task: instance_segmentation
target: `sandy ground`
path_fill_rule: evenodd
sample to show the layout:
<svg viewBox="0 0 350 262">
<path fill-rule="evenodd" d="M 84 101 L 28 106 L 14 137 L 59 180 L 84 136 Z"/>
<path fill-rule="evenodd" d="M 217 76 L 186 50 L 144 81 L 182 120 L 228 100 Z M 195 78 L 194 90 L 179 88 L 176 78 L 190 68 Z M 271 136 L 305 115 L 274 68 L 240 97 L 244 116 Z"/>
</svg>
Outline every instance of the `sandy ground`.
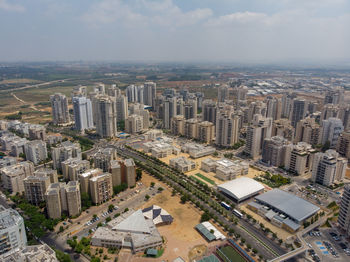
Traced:
<svg viewBox="0 0 350 262">
<path fill-rule="evenodd" d="M 258 224 L 263 223 L 265 227 L 267 227 L 271 229 L 271 231 L 276 233 L 278 238 L 285 240 L 293 235 L 293 234 L 290 233 L 272 224 L 263 218 L 259 215 L 255 213 L 246 207 L 246 205 L 243 205 L 239 207 L 246 212 L 248 214 L 249 214 L 259 222 L 260 223 Z"/>
</svg>

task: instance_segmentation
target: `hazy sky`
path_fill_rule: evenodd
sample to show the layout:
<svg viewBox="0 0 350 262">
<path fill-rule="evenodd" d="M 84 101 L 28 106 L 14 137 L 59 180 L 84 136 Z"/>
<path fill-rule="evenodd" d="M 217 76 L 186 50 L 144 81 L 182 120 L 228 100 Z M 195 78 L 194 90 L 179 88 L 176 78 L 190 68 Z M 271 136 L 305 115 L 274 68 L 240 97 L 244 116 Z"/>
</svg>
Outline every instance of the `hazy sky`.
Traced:
<svg viewBox="0 0 350 262">
<path fill-rule="evenodd" d="M 339 61 L 350 62 L 350 0 L 138 0 L 0 0 L 0 61 L 81 60 L 109 60 L 184 61 L 203 61 L 260 62 L 266 63 L 277 62 L 312 62 L 331 63 Z"/>
</svg>

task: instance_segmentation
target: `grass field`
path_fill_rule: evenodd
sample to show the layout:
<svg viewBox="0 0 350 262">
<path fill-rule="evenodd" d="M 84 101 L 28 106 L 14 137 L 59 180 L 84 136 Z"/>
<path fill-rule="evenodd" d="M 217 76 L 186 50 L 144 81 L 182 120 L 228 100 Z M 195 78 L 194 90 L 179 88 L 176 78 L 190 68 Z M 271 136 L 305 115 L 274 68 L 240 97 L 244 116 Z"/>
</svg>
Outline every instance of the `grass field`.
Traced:
<svg viewBox="0 0 350 262">
<path fill-rule="evenodd" d="M 189 176 L 192 178 L 196 181 L 197 181 L 202 184 L 205 184 L 206 186 L 206 183 L 194 176 Z"/>
<path fill-rule="evenodd" d="M 224 260 L 226 262 L 246 262 L 246 261 L 233 247 L 229 246 L 225 246 L 217 250 L 217 252 L 218 256 Z"/>
<path fill-rule="evenodd" d="M 205 176 L 200 173 L 196 173 L 195 175 L 199 177 L 209 183 L 213 185 L 215 185 L 215 182 L 211 179 Z"/>
</svg>

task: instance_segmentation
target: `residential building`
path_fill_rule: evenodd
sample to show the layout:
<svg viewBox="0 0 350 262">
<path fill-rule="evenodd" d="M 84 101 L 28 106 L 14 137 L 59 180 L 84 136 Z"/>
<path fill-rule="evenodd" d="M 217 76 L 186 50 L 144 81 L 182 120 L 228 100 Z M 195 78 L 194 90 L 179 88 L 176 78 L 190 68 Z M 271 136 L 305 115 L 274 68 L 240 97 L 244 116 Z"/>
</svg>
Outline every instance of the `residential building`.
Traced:
<svg viewBox="0 0 350 262">
<path fill-rule="evenodd" d="M 48 156 L 47 151 L 46 144 L 44 141 L 40 140 L 32 140 L 34 141 L 30 141 L 25 144 L 25 153 L 26 159 L 34 163 L 34 165 L 38 165 L 41 162 L 46 160 Z"/>
<path fill-rule="evenodd" d="M 216 137 L 215 144 L 219 146 L 227 147 L 228 146 L 232 146 L 236 143 L 238 142 L 239 134 L 239 116 L 235 115 L 233 111 L 221 111 L 217 113 L 216 122 L 216 132 L 215 130 Z"/>
<path fill-rule="evenodd" d="M 37 140 L 36 139 L 45 141 L 46 139 L 46 130 L 45 126 L 41 125 L 39 125 L 31 124 L 28 129 L 28 133 L 29 139 L 33 140 Z"/>
<path fill-rule="evenodd" d="M 113 148 L 102 148 L 104 149 L 99 149 L 99 151 L 95 153 L 92 157 L 94 165 L 95 168 L 99 168 L 103 170 L 105 172 L 109 172 L 111 165 L 110 163 L 112 159 L 113 160 L 117 159 L 117 153 L 115 149 Z"/>
<path fill-rule="evenodd" d="M 224 102 L 229 99 L 229 90 L 227 85 L 222 85 L 218 87 L 218 102 Z"/>
<path fill-rule="evenodd" d="M 137 134 L 143 131 L 144 130 L 143 125 L 143 117 L 139 115 L 133 114 L 129 116 L 128 116 L 125 121 L 125 131 L 130 134 Z"/>
<path fill-rule="evenodd" d="M 87 170 L 90 169 L 90 162 L 86 160 L 84 160 L 77 158 L 69 158 L 61 163 L 62 173 L 64 178 L 69 180 L 70 181 L 77 181 L 78 179 L 78 175 L 83 173 Z"/>
<path fill-rule="evenodd" d="M 91 196 L 92 202 L 95 204 L 100 204 L 109 200 L 113 195 L 112 179 L 112 175 L 109 173 L 103 173 L 103 174 L 96 176 L 93 177 L 89 179 Z"/>
<path fill-rule="evenodd" d="M 103 138 L 115 137 L 117 133 L 117 109 L 116 102 L 115 98 L 109 96 L 103 95 L 101 96 L 97 96 L 93 101 L 94 105 L 95 104 L 94 108 L 96 109 L 96 130 L 99 136 Z"/>
<path fill-rule="evenodd" d="M 308 104 L 306 100 L 302 99 L 294 99 L 290 118 L 292 126 L 293 126 L 295 129 L 297 124 L 300 120 L 304 119 L 307 113 L 307 106 Z"/>
<path fill-rule="evenodd" d="M 25 227 L 23 218 L 20 215 L 16 210 L 10 208 L 6 209 L 4 206 L 0 205 L 0 238 L 1 242 L 0 249 L 0 261 L 3 261 L 4 256 L 17 250 L 18 249 L 24 249 L 27 245 L 27 240 Z"/>
<path fill-rule="evenodd" d="M 186 120 L 185 119 L 184 128 L 184 136 L 188 138 L 197 138 L 197 136 L 199 120 L 198 120 L 194 118 Z"/>
<path fill-rule="evenodd" d="M 211 100 L 207 99 L 203 101 L 202 108 L 202 121 L 208 121 L 214 124 L 216 124 L 217 106 L 215 102 Z"/>
<path fill-rule="evenodd" d="M 247 132 L 246 141 L 246 145 L 244 151 L 247 154 L 252 158 L 254 159 L 258 158 L 261 152 L 264 139 L 269 138 L 271 137 L 272 129 L 272 119 L 270 118 L 265 118 L 260 115 L 254 115 L 254 117 L 252 125 L 248 127 Z"/>
<path fill-rule="evenodd" d="M 336 150 L 341 156 L 346 157 L 349 161 L 350 159 L 350 130 L 348 131 L 343 131 L 340 135 L 338 141 Z"/>
<path fill-rule="evenodd" d="M 43 167 L 43 168 L 38 169 L 35 171 L 34 172 L 34 176 L 44 176 L 44 175 L 49 177 L 50 184 L 51 183 L 57 183 L 58 181 L 58 179 L 57 170 L 52 169 Z"/>
<path fill-rule="evenodd" d="M 7 166 L 11 166 L 17 164 L 17 158 L 8 156 L 6 156 L 0 159 L 0 169 Z"/>
<path fill-rule="evenodd" d="M 17 249 L 17 250 L 13 252 L 9 252 L 3 255 L 2 257 L 0 256 L 1 261 L 6 262 L 30 262 L 28 261 L 35 262 L 59 262 L 59 261 L 56 256 L 56 252 L 52 249 L 46 244 L 41 244 L 39 245 L 34 245 L 26 246 L 25 248 L 21 249 Z"/>
<path fill-rule="evenodd" d="M 350 235 L 350 184 L 346 184 L 344 187 L 344 189 L 341 200 L 340 205 L 339 213 L 338 218 L 338 223 L 340 227 L 345 233 L 345 234 L 348 238 Z"/>
<path fill-rule="evenodd" d="M 34 167 L 33 163 L 29 161 L 25 161 L 14 165 L 1 168 L 0 171 L 3 188 L 14 194 L 19 193 L 23 193 L 24 191 L 24 187 L 23 180 L 27 177 L 33 175 L 34 171 Z"/>
<path fill-rule="evenodd" d="M 273 121 L 272 128 L 272 136 L 280 136 L 290 141 L 293 141 L 294 135 L 294 128 L 291 124 L 290 120 L 283 118 L 281 119 L 280 119 Z"/>
<path fill-rule="evenodd" d="M 45 194 L 47 189 L 51 183 L 50 182 L 50 177 L 49 177 L 44 174 L 40 174 L 36 174 L 31 176 L 26 177 L 23 181 L 24 187 L 24 193 L 26 198 L 28 202 L 34 205 L 38 205 L 43 202 L 45 201 Z"/>
<path fill-rule="evenodd" d="M 326 186 L 330 186 L 334 184 L 334 182 L 338 182 L 342 181 L 345 176 L 347 165 L 347 160 L 339 157 L 337 152 L 333 150 L 328 150 L 324 153 L 316 153 L 314 157 L 313 164 L 312 177 L 312 181 L 320 184 Z"/>
<path fill-rule="evenodd" d="M 90 189 L 90 181 L 89 183 L 90 178 L 103 174 L 103 170 L 96 168 L 94 169 L 90 169 L 81 174 L 78 175 L 79 180 L 82 194 L 83 193 L 88 193 L 89 195 L 91 194 Z"/>
<path fill-rule="evenodd" d="M 208 144 L 210 144 L 214 141 L 215 135 L 215 128 L 214 124 L 208 121 L 203 121 L 198 124 L 197 139 L 202 142 L 204 142 Z"/>
<path fill-rule="evenodd" d="M 61 170 L 61 163 L 66 160 L 70 158 L 76 158 L 80 159 L 82 158 L 80 145 L 78 142 L 74 143 L 70 141 L 65 141 L 52 148 L 51 149 L 53 164 L 53 169 L 57 169 Z"/>
<path fill-rule="evenodd" d="M 285 169 L 297 175 L 303 175 L 312 171 L 312 166 L 314 154 L 318 151 L 314 150 L 311 145 L 304 142 L 300 142 L 295 145 L 290 144 L 286 146 L 285 160 L 285 164 L 284 165 Z"/>
<path fill-rule="evenodd" d="M 299 121 L 297 124 L 295 132 L 295 137 L 294 142 L 305 142 L 312 145 L 317 145 L 319 141 L 320 133 L 320 128 L 319 124 L 316 123 L 314 118 L 312 118 L 308 117 Z"/>
<path fill-rule="evenodd" d="M 118 122 L 127 120 L 128 114 L 128 101 L 126 96 L 122 95 L 116 97 L 116 102 L 117 116 L 117 120 Z"/>
<path fill-rule="evenodd" d="M 50 96 L 51 105 L 52 109 L 53 123 L 56 125 L 62 124 L 66 124 L 70 123 L 70 118 L 68 106 L 68 101 L 65 95 L 64 95 L 60 93 L 54 93 L 56 94 Z"/>
<path fill-rule="evenodd" d="M 285 159 L 283 158 L 285 157 L 286 145 L 290 144 L 290 141 L 280 136 L 272 136 L 274 137 L 264 139 L 262 151 L 262 161 L 267 164 L 273 166 L 277 167 L 284 166 Z"/>
<path fill-rule="evenodd" d="M 48 216 L 53 219 L 57 219 L 61 218 L 63 211 L 67 212 L 70 217 L 79 215 L 81 211 L 80 185 L 78 181 L 71 181 L 66 184 L 61 182 L 57 183 L 50 184 L 45 194 L 46 204 Z"/>
<path fill-rule="evenodd" d="M 321 133 L 320 138 L 319 140 L 321 144 L 325 144 L 327 142 L 331 143 L 330 144 L 330 148 L 335 148 L 337 144 L 339 136 L 340 136 L 344 129 L 343 124 L 341 120 L 337 118 L 330 118 L 322 121 Z"/>
<path fill-rule="evenodd" d="M 171 133 L 174 135 L 184 135 L 184 131 L 185 119 L 183 115 L 176 115 L 178 116 L 174 116 L 171 120 Z"/>
<path fill-rule="evenodd" d="M 143 89 L 144 91 L 143 96 L 144 100 L 144 104 L 150 106 L 150 107 L 154 107 L 155 106 L 156 90 L 156 83 L 152 82 L 145 82 L 144 85 Z"/>
<path fill-rule="evenodd" d="M 94 126 L 93 118 L 92 105 L 91 100 L 88 98 L 84 97 L 80 96 L 82 97 L 73 97 L 72 99 L 74 115 L 75 123 L 75 128 L 80 131 L 83 132 L 84 130 L 88 130 L 93 128 Z"/>
</svg>

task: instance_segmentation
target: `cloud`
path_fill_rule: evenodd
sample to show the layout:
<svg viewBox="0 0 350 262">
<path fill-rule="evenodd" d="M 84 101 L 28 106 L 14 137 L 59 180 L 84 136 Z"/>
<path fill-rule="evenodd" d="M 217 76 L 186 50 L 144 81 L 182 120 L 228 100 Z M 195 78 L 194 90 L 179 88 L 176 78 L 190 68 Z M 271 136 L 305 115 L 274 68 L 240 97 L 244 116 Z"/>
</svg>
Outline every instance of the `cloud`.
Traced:
<svg viewBox="0 0 350 262">
<path fill-rule="evenodd" d="M 125 2 L 121 0 L 104 0 L 92 5 L 88 12 L 82 15 L 82 20 L 94 25 L 108 24 L 118 22 L 118 25 L 137 26 L 153 25 L 160 26 L 167 26 L 174 27 L 191 25 L 195 24 L 212 16 L 212 10 L 208 8 L 201 8 L 186 12 L 184 12 L 170 0 L 151 1 L 141 0 L 132 1 Z"/>
<path fill-rule="evenodd" d="M 13 4 L 8 2 L 8 0 L 0 0 L 0 10 L 10 11 L 15 12 L 24 12 L 25 10 L 24 6 L 23 6 L 19 4 Z"/>
</svg>

